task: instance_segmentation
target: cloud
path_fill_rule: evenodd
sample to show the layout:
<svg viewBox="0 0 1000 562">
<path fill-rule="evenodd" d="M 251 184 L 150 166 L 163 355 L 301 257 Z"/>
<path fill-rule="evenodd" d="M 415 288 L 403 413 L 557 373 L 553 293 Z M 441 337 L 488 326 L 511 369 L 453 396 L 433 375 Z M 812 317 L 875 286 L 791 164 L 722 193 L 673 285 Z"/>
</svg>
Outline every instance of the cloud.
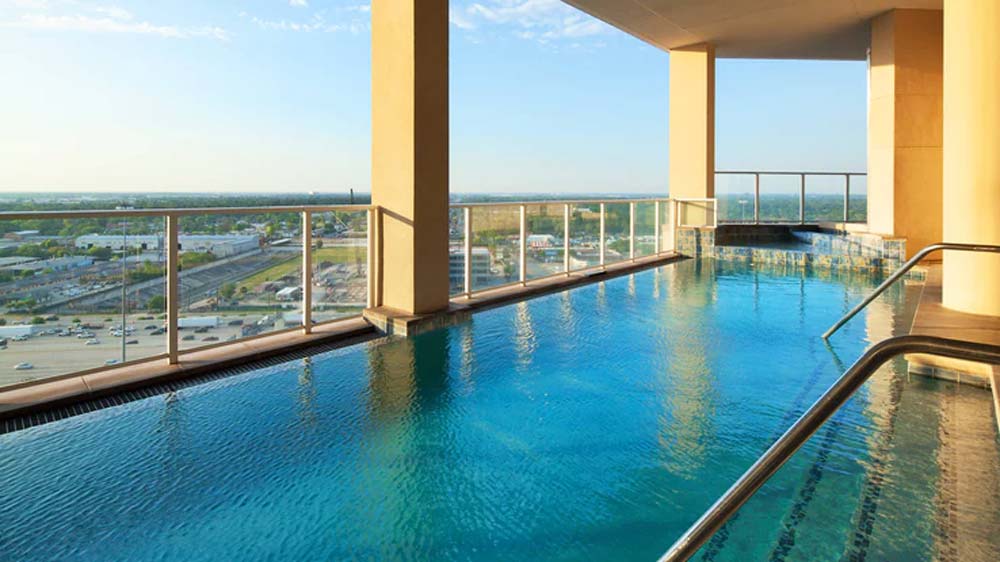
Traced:
<svg viewBox="0 0 1000 562">
<path fill-rule="evenodd" d="M 240 17 L 248 20 L 261 29 L 272 31 L 313 33 L 314 32 L 325 33 L 346 32 L 357 34 L 368 31 L 370 26 L 368 22 L 357 20 L 346 22 L 328 22 L 322 13 L 316 13 L 310 19 L 305 21 L 273 20 L 260 18 L 244 12 L 240 12 Z"/>
<path fill-rule="evenodd" d="M 451 7 L 449 15 L 451 24 L 464 31 L 478 30 L 482 33 L 487 33 L 490 29 L 503 31 L 521 39 L 537 41 L 543 43 L 567 39 L 577 40 L 606 33 L 609 29 L 607 25 L 565 4 L 559 0 L 484 0 Z"/>
<path fill-rule="evenodd" d="M 19 20 L 0 22 L 0 27 L 45 31 L 69 31 L 95 33 L 111 33 L 153 35 L 164 38 L 179 39 L 198 37 L 207 37 L 224 41 L 229 39 L 228 32 L 222 27 L 180 27 L 168 25 L 156 25 L 144 21 L 138 22 L 112 17 L 94 17 L 83 15 L 54 16 L 45 14 L 25 14 Z"/>
<path fill-rule="evenodd" d="M 0 20 L 0 28 L 10 28 L 49 32 L 75 32 L 149 35 L 163 38 L 180 39 L 204 37 L 225 41 L 230 38 L 226 29 L 214 26 L 186 27 L 150 23 L 146 21 L 138 21 L 132 13 L 120 7 L 111 5 L 97 5 L 77 0 L 50 1 L 46 0 L 13 0 L 12 4 L 22 10 L 29 10 L 10 20 Z M 71 7 L 72 13 L 58 14 L 59 8 L 65 10 Z"/>
<path fill-rule="evenodd" d="M 289 0 L 289 5 L 293 7 L 308 7 L 308 1 L 306 0 Z"/>
</svg>

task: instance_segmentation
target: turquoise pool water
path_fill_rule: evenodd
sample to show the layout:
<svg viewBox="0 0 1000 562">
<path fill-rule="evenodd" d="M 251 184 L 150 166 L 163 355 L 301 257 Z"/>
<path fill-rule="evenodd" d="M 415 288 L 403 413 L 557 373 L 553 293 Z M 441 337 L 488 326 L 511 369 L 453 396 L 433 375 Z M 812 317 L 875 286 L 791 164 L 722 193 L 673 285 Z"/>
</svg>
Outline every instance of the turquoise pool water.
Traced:
<svg viewBox="0 0 1000 562">
<path fill-rule="evenodd" d="M 473 322 L 408 339 L 386 339 L 211 382 L 196 387 L 0 436 L 0 560 L 653 560 L 873 341 L 909 326 L 915 287 L 898 288 L 845 328 L 827 349 L 818 334 L 878 281 L 859 274 L 820 276 L 707 261 L 688 261 L 475 315 Z M 1000 455 L 985 390 L 905 376 L 899 362 L 867 385 L 698 556 L 703 560 L 852 560 L 997 559 Z"/>
</svg>

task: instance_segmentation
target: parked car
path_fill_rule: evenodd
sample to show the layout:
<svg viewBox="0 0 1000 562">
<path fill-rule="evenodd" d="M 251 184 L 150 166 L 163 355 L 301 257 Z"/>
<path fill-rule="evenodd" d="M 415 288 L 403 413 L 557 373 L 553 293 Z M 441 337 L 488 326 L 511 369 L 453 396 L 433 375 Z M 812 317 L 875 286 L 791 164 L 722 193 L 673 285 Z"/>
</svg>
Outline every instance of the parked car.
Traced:
<svg viewBox="0 0 1000 562">
<path fill-rule="evenodd" d="M 160 328 L 153 331 L 151 331 L 149 335 L 154 335 L 152 336 L 158 335 L 162 335 L 166 333 L 166 330 Z"/>
<path fill-rule="evenodd" d="M 207 333 L 210 329 L 207 327 L 199 327 L 194 330 L 194 332 L 199 334 L 203 333 Z"/>
<path fill-rule="evenodd" d="M 241 326 L 245 323 L 243 319 L 236 319 L 228 322 L 229 327 L 230 326 Z"/>
<path fill-rule="evenodd" d="M 203 342 L 210 342 L 219 341 L 219 338 L 215 336 L 209 336 L 202 339 Z"/>
</svg>

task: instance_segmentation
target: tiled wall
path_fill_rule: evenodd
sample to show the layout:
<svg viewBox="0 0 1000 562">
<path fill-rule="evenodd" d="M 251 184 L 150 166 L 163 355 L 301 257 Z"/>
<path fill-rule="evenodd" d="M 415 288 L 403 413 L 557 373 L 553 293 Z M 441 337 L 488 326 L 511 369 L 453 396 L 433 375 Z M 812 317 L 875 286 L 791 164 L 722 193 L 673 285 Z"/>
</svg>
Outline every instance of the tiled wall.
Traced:
<svg viewBox="0 0 1000 562">
<path fill-rule="evenodd" d="M 764 248 L 733 244 L 777 241 L 782 240 L 780 234 L 770 231 L 754 232 L 752 227 L 743 226 L 736 232 L 723 228 L 718 231 L 710 228 L 687 227 L 678 229 L 676 239 L 678 252 L 689 257 L 711 257 L 728 261 L 745 261 L 757 264 L 769 264 L 832 269 L 893 272 L 905 261 L 905 240 L 884 237 L 871 234 L 842 233 L 813 230 L 795 230 L 785 233 L 784 240 L 802 243 L 802 249 Z M 917 269 L 910 273 L 910 278 L 919 278 L 923 275 Z M 716 244 L 716 240 L 725 240 L 724 244 Z"/>
</svg>

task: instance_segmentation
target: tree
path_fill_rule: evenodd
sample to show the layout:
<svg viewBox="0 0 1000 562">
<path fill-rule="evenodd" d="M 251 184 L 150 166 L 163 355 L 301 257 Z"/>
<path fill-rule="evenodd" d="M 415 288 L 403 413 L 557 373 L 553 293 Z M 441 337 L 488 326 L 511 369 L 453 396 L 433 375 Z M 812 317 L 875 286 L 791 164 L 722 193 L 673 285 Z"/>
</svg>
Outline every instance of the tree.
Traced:
<svg viewBox="0 0 1000 562">
<path fill-rule="evenodd" d="M 45 323 L 45 319 L 40 316 L 36 316 L 31 319 L 31 324 L 36 325 L 46 324 Z"/>
<path fill-rule="evenodd" d="M 91 248 L 87 251 L 87 254 L 95 259 L 105 261 L 109 260 L 112 256 L 112 251 L 108 248 L 95 246 Z"/>
<path fill-rule="evenodd" d="M 228 300 L 233 298 L 236 292 L 236 288 L 235 284 L 231 283 L 227 283 L 222 285 L 219 291 L 219 295 L 223 298 Z"/>
<path fill-rule="evenodd" d="M 147 302 L 147 309 L 151 312 L 164 312 L 166 305 L 166 300 L 164 296 L 160 295 L 153 295 Z"/>
</svg>

